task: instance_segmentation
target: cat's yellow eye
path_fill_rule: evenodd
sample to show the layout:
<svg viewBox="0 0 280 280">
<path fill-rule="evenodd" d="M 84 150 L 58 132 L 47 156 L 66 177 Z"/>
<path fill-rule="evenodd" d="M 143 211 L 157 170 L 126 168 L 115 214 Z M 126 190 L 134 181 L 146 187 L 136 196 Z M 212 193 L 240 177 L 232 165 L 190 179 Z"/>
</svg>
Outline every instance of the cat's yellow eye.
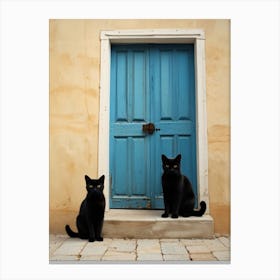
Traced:
<svg viewBox="0 0 280 280">
<path fill-rule="evenodd" d="M 176 168 L 179 166 L 177 165 L 175 165 L 172 167 Z"/>
<path fill-rule="evenodd" d="M 100 185 L 97 185 L 97 188 L 100 188 Z"/>
<path fill-rule="evenodd" d="M 89 188 L 93 188 L 93 186 L 91 185 L 89 185 Z"/>
<path fill-rule="evenodd" d="M 169 165 L 166 165 L 166 168 L 169 168 Z"/>
</svg>

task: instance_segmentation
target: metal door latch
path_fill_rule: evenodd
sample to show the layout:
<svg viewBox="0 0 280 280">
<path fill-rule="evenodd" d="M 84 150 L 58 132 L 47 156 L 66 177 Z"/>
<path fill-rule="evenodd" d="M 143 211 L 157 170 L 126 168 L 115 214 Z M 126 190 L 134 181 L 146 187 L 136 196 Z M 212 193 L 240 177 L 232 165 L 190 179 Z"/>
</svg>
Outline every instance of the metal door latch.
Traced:
<svg viewBox="0 0 280 280">
<path fill-rule="evenodd" d="M 156 126 L 152 123 L 147 123 L 149 124 L 143 124 L 142 127 L 142 131 L 149 134 L 153 134 L 155 130 L 156 131 L 159 131 L 160 129 L 154 127 Z"/>
</svg>

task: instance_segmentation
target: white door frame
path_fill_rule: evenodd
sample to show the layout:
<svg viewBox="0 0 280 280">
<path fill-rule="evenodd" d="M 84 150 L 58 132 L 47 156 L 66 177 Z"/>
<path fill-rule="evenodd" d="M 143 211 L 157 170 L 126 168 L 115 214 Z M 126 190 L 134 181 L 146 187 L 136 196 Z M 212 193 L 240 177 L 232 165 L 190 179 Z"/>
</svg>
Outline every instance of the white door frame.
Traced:
<svg viewBox="0 0 280 280">
<path fill-rule="evenodd" d="M 109 173 L 109 138 L 110 116 L 110 69 L 111 47 L 112 43 L 160 43 L 164 44 L 169 43 L 194 43 L 195 79 L 196 103 L 196 120 L 197 136 L 196 140 L 197 154 L 197 188 L 199 201 L 204 200 L 207 204 L 207 208 L 206 213 L 209 213 L 208 180 L 208 151 L 207 128 L 206 95 L 205 55 L 205 40 L 204 31 L 200 29 L 154 29 L 152 30 L 121 30 L 101 31 L 100 37 L 101 43 L 100 87 L 99 129 L 98 165 L 98 176 L 105 174 L 105 183 L 104 194 L 107 202 L 109 200 L 110 180 Z M 106 206 L 106 211 L 109 211 L 109 202 Z"/>
</svg>

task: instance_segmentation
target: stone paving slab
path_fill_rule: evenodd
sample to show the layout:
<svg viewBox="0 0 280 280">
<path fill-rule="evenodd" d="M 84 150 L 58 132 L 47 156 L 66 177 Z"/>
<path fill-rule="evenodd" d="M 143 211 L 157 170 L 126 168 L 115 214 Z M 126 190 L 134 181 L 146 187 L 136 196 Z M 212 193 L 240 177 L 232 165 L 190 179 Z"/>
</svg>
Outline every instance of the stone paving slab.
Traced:
<svg viewBox="0 0 280 280">
<path fill-rule="evenodd" d="M 108 238 L 104 238 L 103 242 L 101 243 L 106 244 L 110 244 L 113 240 L 114 239 Z"/>
<path fill-rule="evenodd" d="M 160 244 L 158 239 L 140 239 L 136 241 L 138 242 L 137 243 L 138 247 L 142 247 L 157 246 L 157 245 L 159 246 Z"/>
<path fill-rule="evenodd" d="M 163 255 L 163 259 L 166 261 L 190 261 L 190 258 L 188 254 L 179 254 L 177 255 Z"/>
<path fill-rule="evenodd" d="M 219 261 L 229 261 L 230 259 L 230 251 L 214 251 L 213 254 Z"/>
<path fill-rule="evenodd" d="M 157 253 L 161 252 L 160 244 L 159 240 L 155 239 L 144 239 L 142 240 L 138 240 L 137 243 L 137 253 L 140 254 L 148 254 Z"/>
<path fill-rule="evenodd" d="M 211 252 L 209 248 L 205 245 L 194 245 L 192 246 L 186 246 L 189 253 L 209 253 Z"/>
<path fill-rule="evenodd" d="M 51 234 L 49 237 L 49 252 L 51 256 L 57 248 L 61 246 L 63 242 L 67 239 L 67 236 L 65 235 L 55 235 Z"/>
<path fill-rule="evenodd" d="M 139 261 L 162 261 L 163 259 L 163 258 L 162 254 L 158 252 L 159 253 L 147 253 L 143 254 L 143 253 L 138 254 L 137 259 Z"/>
<path fill-rule="evenodd" d="M 161 246 L 162 252 L 163 254 L 170 255 L 187 254 L 187 252 L 185 246 L 178 241 L 176 242 L 161 242 Z"/>
<path fill-rule="evenodd" d="M 102 258 L 103 261 L 135 261 L 136 259 L 136 253 L 134 252 L 120 252 L 112 251 L 108 250 Z"/>
<path fill-rule="evenodd" d="M 132 240 L 118 239 L 113 239 L 111 243 L 109 244 L 109 248 L 112 250 L 119 252 L 131 252 L 135 250 L 136 248 L 136 240 Z"/>
<path fill-rule="evenodd" d="M 230 261 L 230 237 L 220 236 L 214 239 L 119 239 L 104 238 L 104 242 L 90 242 L 76 238 L 70 238 L 65 235 L 50 235 L 49 250 L 49 258 L 51 262 L 69 261 L 82 262 L 92 261 L 97 262 L 107 261 L 114 262 L 137 262 L 146 261 L 157 262 L 161 261 L 180 262 L 205 261 L 209 262 Z"/>
<path fill-rule="evenodd" d="M 186 246 L 204 245 L 202 244 L 204 244 L 204 239 L 180 239 L 180 242 Z"/>
<path fill-rule="evenodd" d="M 190 259 L 191 257 L 192 261 L 217 261 L 217 259 L 210 253 L 192 253 L 194 254 L 190 254 Z"/>
<path fill-rule="evenodd" d="M 66 239 L 58 249 L 57 248 L 53 254 L 54 255 L 79 255 L 82 250 L 87 243 L 87 240 L 73 239 L 68 238 L 70 239 Z"/>
<path fill-rule="evenodd" d="M 63 241 L 69 238 L 67 237 L 69 236 L 63 235 L 57 235 L 51 234 L 50 233 L 49 238 L 50 243 L 55 243 Z"/>
<path fill-rule="evenodd" d="M 223 243 L 224 246 L 229 248 L 230 246 L 230 239 L 225 237 L 219 237 L 218 240 Z"/>
<path fill-rule="evenodd" d="M 89 242 L 91 243 L 87 243 L 85 247 L 83 249 L 80 254 L 83 256 L 103 255 L 107 251 L 108 247 L 108 246 L 101 244 L 99 243 L 101 242 Z"/>
<path fill-rule="evenodd" d="M 229 250 L 229 247 L 227 247 L 218 239 L 214 239 L 210 240 L 211 239 L 207 240 L 204 240 L 204 244 L 208 247 L 210 251 L 225 251 Z"/>
<path fill-rule="evenodd" d="M 80 259 L 80 261 L 101 261 L 103 256 L 104 255 L 82 255 Z"/>
<path fill-rule="evenodd" d="M 77 261 L 79 260 L 79 256 L 77 255 L 53 255 L 50 257 L 50 261 Z"/>
<path fill-rule="evenodd" d="M 169 238 L 171 239 L 160 239 L 160 242 L 169 242 L 167 243 L 174 242 L 178 242 L 178 239 L 173 239 Z"/>
</svg>

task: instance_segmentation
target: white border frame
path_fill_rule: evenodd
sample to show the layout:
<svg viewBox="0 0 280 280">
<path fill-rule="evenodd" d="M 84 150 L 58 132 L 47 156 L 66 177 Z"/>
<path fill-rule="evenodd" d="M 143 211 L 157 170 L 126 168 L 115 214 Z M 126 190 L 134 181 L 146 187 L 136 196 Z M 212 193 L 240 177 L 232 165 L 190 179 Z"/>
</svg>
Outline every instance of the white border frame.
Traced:
<svg viewBox="0 0 280 280">
<path fill-rule="evenodd" d="M 108 202 L 109 200 L 109 187 L 110 183 L 109 170 L 109 137 L 110 115 L 110 69 L 111 43 L 194 43 L 195 69 L 196 108 L 197 146 L 197 177 L 198 196 L 199 200 L 204 200 L 207 204 L 207 208 L 206 213 L 209 213 L 208 180 L 208 150 L 207 127 L 206 96 L 205 52 L 205 38 L 204 31 L 200 29 L 153 29 L 151 30 L 121 30 L 101 31 L 100 37 L 101 43 L 100 89 L 99 129 L 98 165 L 98 174 L 105 174 L 106 178 L 104 192 Z M 109 211 L 109 204 L 107 204 L 106 211 Z"/>
</svg>

